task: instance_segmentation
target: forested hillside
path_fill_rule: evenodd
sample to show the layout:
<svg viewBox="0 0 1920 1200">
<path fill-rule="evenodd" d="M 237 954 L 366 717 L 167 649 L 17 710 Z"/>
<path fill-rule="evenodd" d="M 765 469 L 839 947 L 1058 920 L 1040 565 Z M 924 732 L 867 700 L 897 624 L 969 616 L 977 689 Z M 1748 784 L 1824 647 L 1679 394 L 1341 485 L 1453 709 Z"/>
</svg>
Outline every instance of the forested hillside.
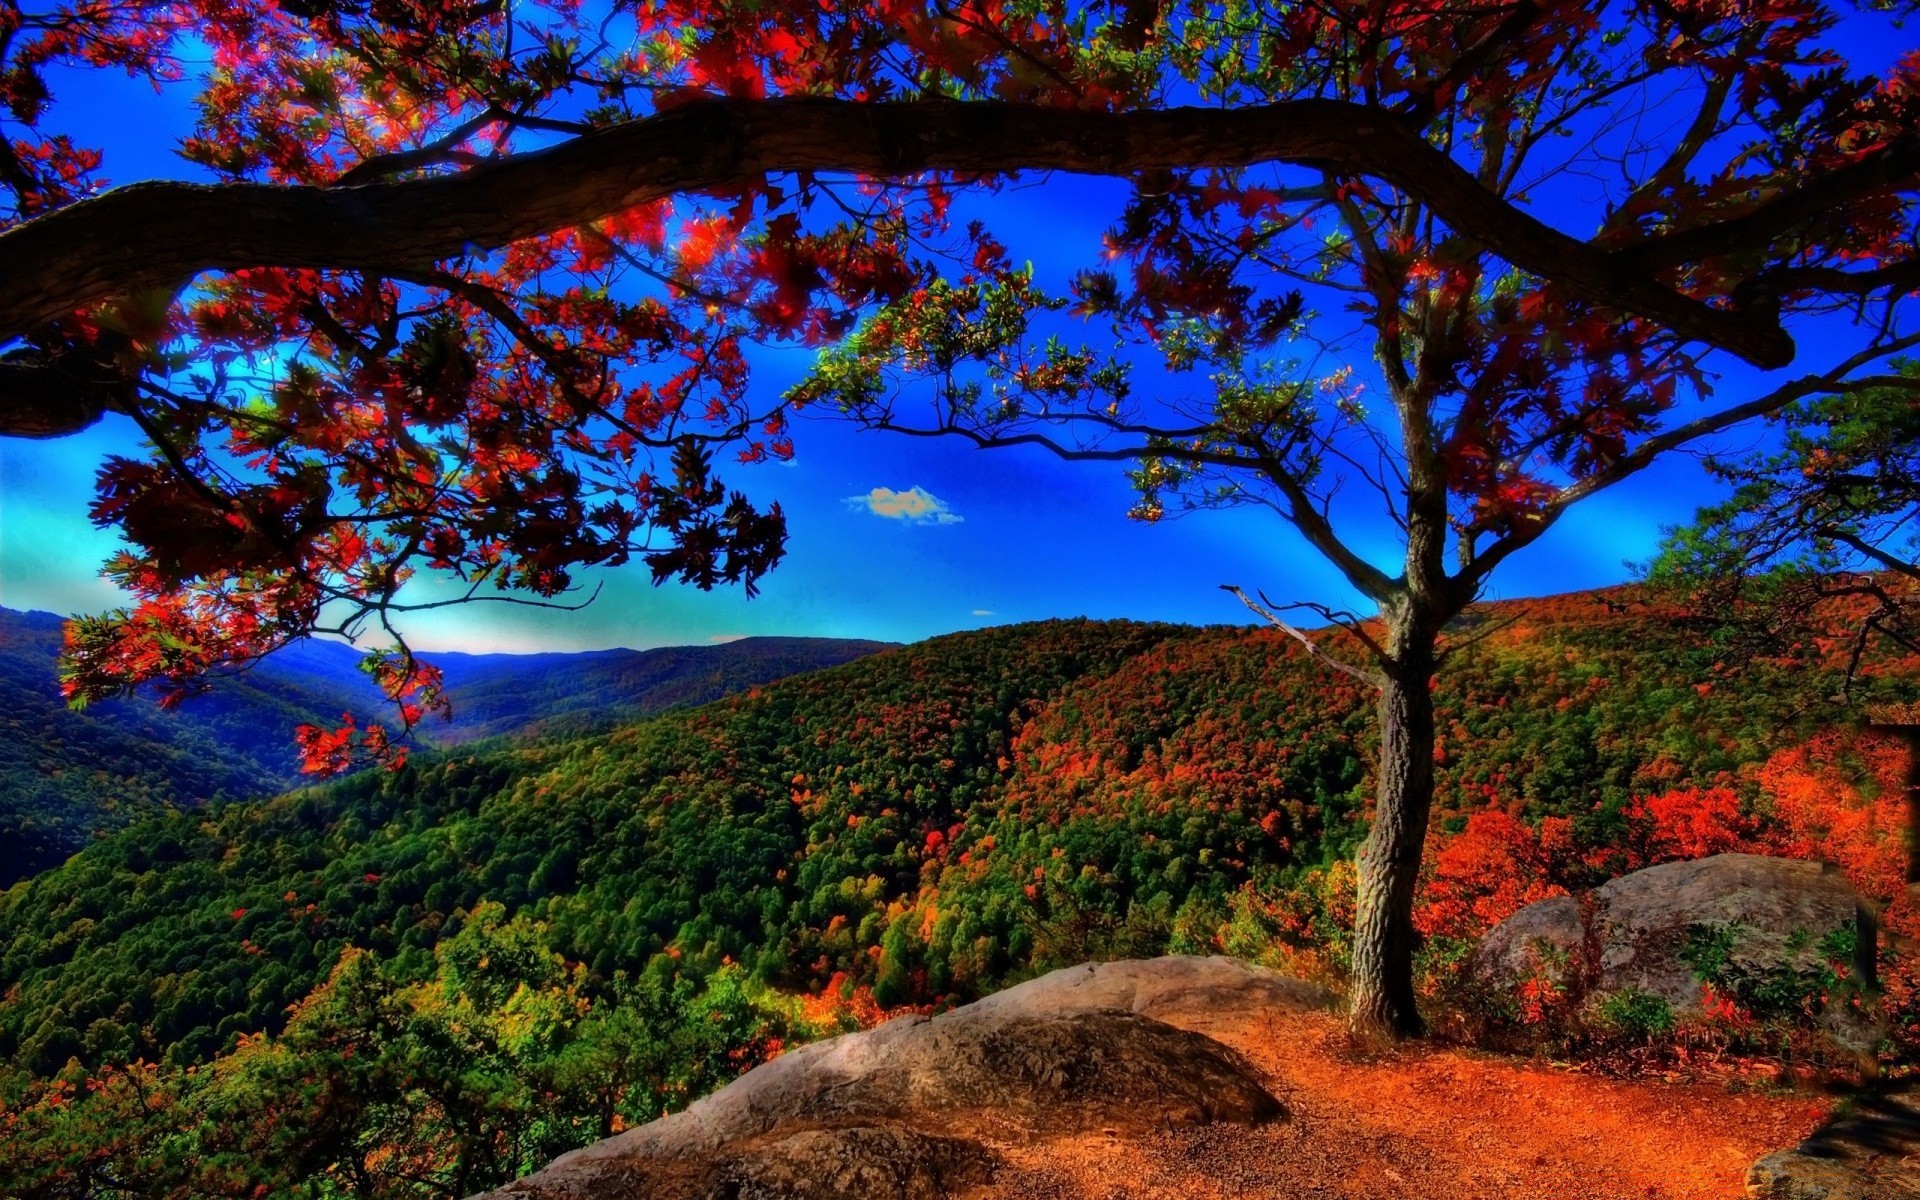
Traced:
<svg viewBox="0 0 1920 1200">
<path fill-rule="evenodd" d="M 325 643 L 300 644 L 244 676 L 229 679 L 170 712 L 145 699 L 109 700 L 75 713 L 60 695 L 55 665 L 62 643 L 62 621 L 53 614 L 0 609 L 0 887 L 63 861 L 99 830 L 115 827 L 158 809 L 264 796 L 282 790 L 299 777 L 299 760 L 291 731 L 301 723 L 336 720 L 343 710 L 369 711 L 380 703 L 379 691 L 353 667 L 357 657 L 352 648 Z"/>
<path fill-rule="evenodd" d="M 13 1063 L 6 1120 L 22 1155 L 19 1189 L 199 1147 L 158 1194 L 195 1194 L 212 1162 L 277 1196 L 311 1175 L 345 1178 L 378 1147 L 393 1176 L 344 1188 L 355 1194 L 457 1194 L 678 1101 L 644 1080 L 712 1080 L 872 1006 L 941 1003 L 1080 958 L 1224 949 L 1338 981 L 1352 896 L 1350 857 L 1366 818 L 1370 721 L 1358 684 L 1316 666 L 1285 636 L 1240 629 L 1055 621 L 945 637 L 597 735 L 442 755 L 259 803 L 161 817 L 115 835 L 0 898 L 0 1057 Z M 1840 668 L 1823 645 L 1763 657 L 1656 610 L 1585 596 L 1495 606 L 1484 618 L 1508 623 L 1450 663 L 1437 696 L 1444 718 L 1431 879 L 1420 909 L 1429 969 L 1520 902 L 1652 861 L 1766 839 L 1783 852 L 1848 853 L 1870 868 L 1898 840 L 1882 781 L 1896 765 L 1887 745 L 1849 732 L 1860 708 L 1833 704 Z M 1914 672 L 1884 663 L 1856 698 L 1915 697 Z M 461 1131 L 456 1116 L 483 1108 L 485 1129 Z"/>
<path fill-rule="evenodd" d="M 162 809 L 269 796 L 303 781 L 293 730 L 300 724 L 332 725 L 344 711 L 377 716 L 387 703 L 359 666 L 360 652 L 341 643 L 298 642 L 169 711 L 144 698 L 114 699 L 73 712 L 59 695 L 56 665 L 62 642 L 62 620 L 51 614 L 0 609 L 0 888 L 63 861 L 96 834 Z M 886 648 L 886 643 L 843 639 L 753 638 L 721 645 L 569 654 L 435 656 L 445 667 L 452 721 L 431 720 L 418 731 L 419 743 L 446 746 L 493 736 L 605 727 L 681 705 L 702 703 L 789 675 L 836 664 Z"/>
</svg>

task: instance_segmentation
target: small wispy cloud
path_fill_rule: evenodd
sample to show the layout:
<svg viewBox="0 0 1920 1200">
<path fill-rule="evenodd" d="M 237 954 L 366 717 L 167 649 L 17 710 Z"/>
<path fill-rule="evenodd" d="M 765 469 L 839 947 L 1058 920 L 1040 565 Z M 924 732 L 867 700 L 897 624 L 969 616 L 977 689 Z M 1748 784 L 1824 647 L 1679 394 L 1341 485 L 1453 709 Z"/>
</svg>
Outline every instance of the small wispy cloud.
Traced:
<svg viewBox="0 0 1920 1200">
<path fill-rule="evenodd" d="M 848 497 L 846 502 L 851 506 L 865 509 L 874 515 L 893 520 L 925 525 L 950 525 L 960 523 L 965 519 L 952 511 L 948 504 L 917 485 L 902 492 L 879 486 L 864 495 Z"/>
<path fill-rule="evenodd" d="M 996 615 L 995 611 L 982 608 L 977 608 L 972 610 L 971 615 L 977 617 L 987 617 Z"/>
</svg>

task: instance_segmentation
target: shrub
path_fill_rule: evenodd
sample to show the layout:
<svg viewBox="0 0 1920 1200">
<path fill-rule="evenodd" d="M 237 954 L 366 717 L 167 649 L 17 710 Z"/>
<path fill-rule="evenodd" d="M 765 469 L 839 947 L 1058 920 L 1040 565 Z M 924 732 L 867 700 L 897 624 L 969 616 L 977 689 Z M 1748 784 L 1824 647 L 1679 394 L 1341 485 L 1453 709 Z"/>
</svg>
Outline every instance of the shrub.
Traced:
<svg viewBox="0 0 1920 1200">
<path fill-rule="evenodd" d="M 1596 1016 L 1602 1030 L 1630 1040 L 1650 1042 L 1670 1035 L 1676 1026 L 1675 1014 L 1670 1004 L 1663 997 L 1636 989 L 1629 989 L 1607 996 L 1598 1006 Z"/>
</svg>

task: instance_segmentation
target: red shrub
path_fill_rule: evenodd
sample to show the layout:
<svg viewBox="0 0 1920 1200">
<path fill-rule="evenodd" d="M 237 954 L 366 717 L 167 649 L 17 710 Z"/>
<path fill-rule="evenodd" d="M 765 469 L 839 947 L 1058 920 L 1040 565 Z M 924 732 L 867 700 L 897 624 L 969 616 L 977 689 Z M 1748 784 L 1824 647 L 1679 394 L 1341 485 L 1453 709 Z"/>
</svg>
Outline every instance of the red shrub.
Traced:
<svg viewBox="0 0 1920 1200">
<path fill-rule="evenodd" d="M 1537 830 L 1503 811 L 1494 810 L 1470 816 L 1465 829 L 1444 844 L 1433 858 L 1433 869 L 1415 913 L 1415 925 L 1425 936 L 1476 937 L 1528 903 L 1567 892 L 1555 881 L 1560 863 L 1571 848 L 1570 822 L 1563 818 L 1547 818 Z"/>
</svg>

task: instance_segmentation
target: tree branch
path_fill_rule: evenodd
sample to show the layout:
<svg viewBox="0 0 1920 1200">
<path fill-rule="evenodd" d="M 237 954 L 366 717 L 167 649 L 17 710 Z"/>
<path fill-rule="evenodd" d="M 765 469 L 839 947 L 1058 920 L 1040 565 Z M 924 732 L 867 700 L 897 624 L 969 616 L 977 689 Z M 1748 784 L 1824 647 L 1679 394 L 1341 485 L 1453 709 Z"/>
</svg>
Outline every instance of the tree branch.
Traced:
<svg viewBox="0 0 1920 1200">
<path fill-rule="evenodd" d="M 1444 665 L 1460 653 L 1483 642 L 1493 635 L 1512 626 L 1522 619 L 1518 613 L 1503 618 L 1487 621 L 1469 635 L 1456 639 L 1450 639 L 1440 650 L 1436 659 L 1437 664 Z"/>
<path fill-rule="evenodd" d="M 1378 673 L 1366 670 L 1334 657 L 1317 644 L 1303 631 L 1280 618 L 1269 609 L 1246 595 L 1238 586 L 1222 584 L 1221 589 L 1234 595 L 1252 611 L 1302 644 L 1316 661 L 1352 677 L 1373 688 L 1383 687 L 1386 679 Z"/>
<path fill-rule="evenodd" d="M 1401 108 L 1402 117 L 1416 128 L 1434 119 L 1443 98 L 1450 99 L 1452 90 L 1489 64 L 1497 53 L 1521 37 L 1545 14 L 1542 6 L 1533 0 L 1520 0 L 1506 16 L 1486 35 L 1463 51 L 1440 75 L 1426 84 L 1423 91 Z"/>
<path fill-rule="evenodd" d="M 1920 567 L 1885 552 L 1846 530 L 1823 526 L 1814 531 L 1816 536 L 1843 544 L 1879 564 L 1885 569 L 1915 580 L 1920 580 Z"/>
<path fill-rule="evenodd" d="M 1920 289 L 1920 258 L 1911 258 L 1874 268 L 1852 271 L 1837 267 L 1804 267 L 1786 268 L 1764 273 L 1742 284 L 1735 291 L 1752 301 L 1804 289 L 1833 294 L 1869 297 L 1882 291 L 1894 296 Z"/>
<path fill-rule="evenodd" d="M 1341 572 L 1354 587 L 1376 603 L 1385 604 L 1398 589 L 1396 582 L 1341 541 L 1326 514 L 1315 506 L 1307 488 L 1281 463 L 1263 454 L 1259 460 L 1261 472 L 1288 501 L 1287 518 L 1307 541 Z"/>
<path fill-rule="evenodd" d="M 108 411 L 132 412 L 139 403 L 140 375 L 123 365 L 122 356 L 128 347 L 126 337 L 104 329 L 92 346 L 67 345 L 50 338 L 43 344 L 21 345 L 0 354 L 0 436 L 50 438 L 66 436 L 90 427 Z"/>
<path fill-rule="evenodd" d="M 1772 414 L 1807 396 L 1858 391 L 1874 387 L 1901 387 L 1920 390 L 1914 379 L 1900 375 L 1847 378 L 1851 371 L 1920 342 L 1920 335 L 1913 335 L 1857 353 L 1823 374 L 1800 377 L 1752 400 L 1691 421 L 1644 440 L 1614 462 L 1561 490 L 1530 524 L 1507 533 L 1476 558 L 1470 571 L 1457 578 L 1476 584 L 1506 558 L 1540 538 L 1570 506 L 1641 471 L 1665 453 L 1749 420 Z"/>
<path fill-rule="evenodd" d="M 1299 601 L 1289 605 L 1278 604 L 1262 590 L 1259 594 L 1261 603 L 1276 613 L 1284 612 L 1291 608 L 1303 608 L 1315 614 L 1330 625 L 1336 625 L 1364 646 L 1379 662 L 1388 663 L 1392 661 L 1392 654 L 1366 631 L 1364 621 L 1355 614 L 1344 610 L 1335 610 L 1328 606 L 1310 601 Z"/>
<path fill-rule="evenodd" d="M 268 266 L 381 273 L 409 269 L 580 224 L 668 195 L 737 186 L 789 171 L 840 171 L 896 179 L 933 171 L 991 174 L 1053 170 L 1113 176 L 1158 169 L 1288 162 L 1380 178 L 1423 200 L 1452 227 L 1506 260 L 1599 304 L 1631 312 L 1770 368 L 1793 357 L 1793 343 L 1773 318 L 1717 308 L 1676 293 L 1611 254 L 1548 226 L 1495 194 L 1391 113 L 1339 101 L 1305 100 L 1227 110 L 1190 108 L 1109 113 L 986 102 L 919 101 L 874 103 L 791 96 L 763 101 L 719 99 L 696 103 L 455 173 L 340 188 L 150 182 L 118 188 L 0 232 L 0 340 L 12 337 L 119 294 L 178 283 L 202 271 Z"/>
<path fill-rule="evenodd" d="M 1892 187 L 1911 186 L 1920 174 L 1920 138 L 1912 137 L 1894 142 L 1856 162 L 1817 174 L 1802 186 L 1789 190 L 1738 217 L 1660 236 L 1616 252 L 1623 266 L 1634 271 L 1649 271 L 1678 266 L 1763 245 L 1810 218 Z"/>
<path fill-rule="evenodd" d="M 898 424 L 890 417 L 864 419 L 864 427 L 913 437 L 930 438 L 958 437 L 982 450 L 1026 445 L 1038 447 L 1065 461 L 1120 462 L 1154 456 L 1157 452 L 1141 445 L 1079 447 L 1067 445 L 1038 432 L 991 434 L 946 421 L 932 428 Z M 1231 468 L 1255 469 L 1259 467 L 1257 460 L 1233 455 L 1203 452 L 1182 452 L 1181 461 Z"/>
<path fill-rule="evenodd" d="M 76 433 L 98 422 L 109 408 L 118 409 L 130 401 L 133 389 L 127 380 L 96 371 L 83 377 L 67 370 L 60 361 L 29 351 L 0 355 L 0 431 L 7 436 L 30 438 L 58 438 Z"/>
</svg>

